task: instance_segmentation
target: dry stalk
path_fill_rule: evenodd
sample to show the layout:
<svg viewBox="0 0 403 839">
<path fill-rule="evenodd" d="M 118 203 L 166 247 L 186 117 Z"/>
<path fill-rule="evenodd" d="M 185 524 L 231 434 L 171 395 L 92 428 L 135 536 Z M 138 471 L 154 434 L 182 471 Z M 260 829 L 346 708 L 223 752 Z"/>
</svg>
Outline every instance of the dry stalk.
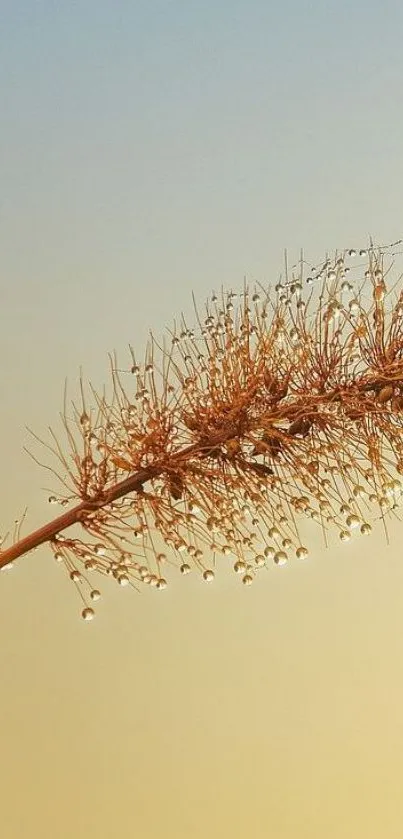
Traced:
<svg viewBox="0 0 403 839">
<path fill-rule="evenodd" d="M 299 560 L 308 554 L 299 533 L 303 516 L 318 522 L 324 533 L 334 528 L 343 542 L 349 540 L 353 529 L 367 535 L 375 518 L 385 520 L 396 512 L 403 489 L 399 476 L 403 474 L 403 292 L 390 281 L 394 245 L 340 253 L 306 275 L 304 259 L 272 293 L 245 288 L 239 298 L 232 292 L 212 296 L 203 317 L 196 311 L 197 329 L 190 329 L 183 320 L 162 349 L 152 337 L 143 365 L 137 364 L 132 350 L 131 370 L 119 372 L 115 356 L 111 360 L 113 392 L 110 401 L 90 388 L 93 408 L 87 408 L 87 395 L 81 382 L 80 404 L 69 413 L 65 401 L 63 421 L 67 442 L 66 450 L 52 432 L 52 444 L 46 444 L 59 461 L 63 493 L 48 500 L 68 508 L 59 517 L 0 552 L 0 568 L 47 542 L 77 587 L 84 604 L 82 615 L 87 621 L 95 615 L 91 603 L 101 596 L 93 582 L 94 574 L 111 576 L 122 586 L 145 583 L 162 590 L 167 584 L 165 567 L 175 565 L 183 575 L 196 568 L 207 582 L 213 580 L 217 556 L 232 555 L 235 569 L 247 586 L 270 559 L 277 565 L 285 564 L 293 552 Z M 81 529 L 78 535 L 64 533 L 75 524 Z"/>
</svg>

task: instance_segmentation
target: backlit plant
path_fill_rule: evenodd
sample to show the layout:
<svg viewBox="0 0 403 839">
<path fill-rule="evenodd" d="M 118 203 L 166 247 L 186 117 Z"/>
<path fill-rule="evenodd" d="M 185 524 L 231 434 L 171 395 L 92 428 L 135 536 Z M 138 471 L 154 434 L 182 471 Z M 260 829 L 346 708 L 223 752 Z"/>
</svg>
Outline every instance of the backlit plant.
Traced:
<svg viewBox="0 0 403 839">
<path fill-rule="evenodd" d="M 81 384 L 80 404 L 64 405 L 64 444 L 54 434 L 48 447 L 58 460 L 62 492 L 48 499 L 67 508 L 54 521 L 0 551 L 0 568 L 46 542 L 76 586 L 83 601 L 82 617 L 88 620 L 94 616 L 93 604 L 101 595 L 96 581 L 106 574 L 122 585 L 166 587 L 172 565 L 183 574 L 196 570 L 208 583 L 214 579 L 219 558 L 228 557 L 245 585 L 251 584 L 259 571 L 271 561 L 280 566 L 292 558 L 303 559 L 308 552 L 300 533 L 304 517 L 317 522 L 325 535 L 333 530 L 342 542 L 350 539 L 353 529 L 366 536 L 377 517 L 385 523 L 398 510 L 403 470 L 403 291 L 393 269 L 398 242 L 386 247 L 344 250 L 314 269 L 301 260 L 272 290 L 245 287 L 240 295 L 230 292 L 212 296 L 203 314 L 197 312 L 192 329 L 184 322 L 166 337 L 162 347 L 152 337 L 142 364 L 137 363 L 132 350 L 128 371 L 119 370 L 116 358 L 111 358 L 112 393 L 110 399 Z"/>
</svg>

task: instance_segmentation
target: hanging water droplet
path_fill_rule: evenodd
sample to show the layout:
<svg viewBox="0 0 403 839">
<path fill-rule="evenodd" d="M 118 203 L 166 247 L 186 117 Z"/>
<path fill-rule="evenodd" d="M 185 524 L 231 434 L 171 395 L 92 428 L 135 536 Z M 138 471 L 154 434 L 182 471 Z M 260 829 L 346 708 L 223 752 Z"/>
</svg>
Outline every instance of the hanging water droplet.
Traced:
<svg viewBox="0 0 403 839">
<path fill-rule="evenodd" d="M 157 589 L 162 590 L 166 588 L 167 587 L 167 583 L 166 579 L 162 578 L 159 578 L 156 585 Z"/>
<path fill-rule="evenodd" d="M 210 569 L 208 569 L 204 571 L 203 576 L 204 581 L 208 582 L 212 582 L 214 580 L 215 576 L 214 571 Z"/>
<path fill-rule="evenodd" d="M 88 608 L 84 608 L 81 614 L 84 621 L 91 621 L 95 617 L 95 613 L 93 609 L 90 607 L 86 607 Z"/>
<path fill-rule="evenodd" d="M 370 534 L 372 529 L 370 524 L 366 522 L 364 522 L 361 526 L 360 530 L 363 535 L 367 535 Z"/>
<path fill-rule="evenodd" d="M 360 523 L 360 518 L 359 520 L 358 516 L 353 514 L 354 515 L 351 515 L 347 516 L 346 521 L 347 526 L 351 529 L 353 529 L 357 527 Z"/>
<path fill-rule="evenodd" d="M 245 571 L 247 566 L 246 565 L 245 561 L 241 560 L 237 560 L 234 565 L 234 569 L 235 573 L 239 574 L 244 572 Z"/>
</svg>

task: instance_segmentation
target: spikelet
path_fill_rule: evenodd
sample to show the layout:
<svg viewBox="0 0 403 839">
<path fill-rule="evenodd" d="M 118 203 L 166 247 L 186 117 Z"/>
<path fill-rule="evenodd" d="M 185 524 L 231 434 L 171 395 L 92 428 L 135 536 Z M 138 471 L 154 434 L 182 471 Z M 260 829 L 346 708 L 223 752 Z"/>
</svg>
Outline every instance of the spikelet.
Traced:
<svg viewBox="0 0 403 839">
<path fill-rule="evenodd" d="M 83 619 L 90 620 L 95 612 L 90 604 L 100 596 L 91 578 L 94 574 L 110 576 L 122 586 L 146 584 L 161 589 L 166 587 L 166 566 L 177 566 L 183 575 L 194 568 L 207 583 L 213 581 L 218 558 L 227 556 L 247 586 L 269 561 L 282 567 L 292 556 L 301 559 L 308 555 L 300 531 L 305 517 L 317 523 L 326 537 L 332 530 L 342 542 L 349 540 L 353 530 L 369 534 L 372 520 L 386 520 L 398 507 L 402 486 L 399 476 L 403 474 L 403 292 L 389 282 L 394 246 L 344 251 L 306 274 L 303 260 L 274 292 L 245 288 L 239 298 L 232 292 L 212 296 L 203 316 L 196 311 L 196 329 L 184 323 L 170 335 L 170 347 L 161 348 L 152 337 L 143 365 L 137 363 L 133 353 L 127 372 L 119 371 L 115 356 L 111 358 L 112 394 L 110 401 L 92 391 L 93 407 L 88 409 L 82 384 L 80 406 L 73 406 L 73 419 L 64 411 L 67 452 L 53 436 L 52 450 L 61 463 L 65 492 L 59 499 L 65 506 L 80 502 L 54 522 L 0 553 L 0 566 L 47 540 L 57 561 L 63 563 L 84 601 Z M 68 527 L 79 524 L 82 531 L 78 537 L 64 534 Z"/>
</svg>

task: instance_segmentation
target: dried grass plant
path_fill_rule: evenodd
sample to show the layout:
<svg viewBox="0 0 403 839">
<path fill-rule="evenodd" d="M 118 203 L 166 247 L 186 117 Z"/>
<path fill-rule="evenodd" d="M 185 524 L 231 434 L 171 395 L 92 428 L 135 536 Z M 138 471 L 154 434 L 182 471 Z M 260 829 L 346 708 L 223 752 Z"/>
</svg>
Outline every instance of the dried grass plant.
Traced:
<svg viewBox="0 0 403 839">
<path fill-rule="evenodd" d="M 180 328 L 171 331 L 161 347 L 152 336 L 142 365 L 137 363 L 132 350 L 129 370 L 119 370 L 115 356 L 111 357 L 112 394 L 110 399 L 81 384 L 80 404 L 64 405 L 63 422 L 67 446 L 54 435 L 46 445 L 59 462 L 59 470 L 48 466 L 61 481 L 62 493 L 48 499 L 67 508 L 57 518 L 24 538 L 15 533 L 14 543 L 0 551 L 0 568 L 47 542 L 56 560 L 63 565 L 83 600 L 82 618 L 91 620 L 100 592 L 94 581 L 107 574 L 120 585 L 166 587 L 170 566 L 177 566 L 183 575 L 195 569 L 208 583 L 214 579 L 217 558 L 227 555 L 246 586 L 269 561 L 281 566 L 291 557 L 304 558 L 308 552 L 299 535 L 304 516 L 319 523 L 326 541 L 328 531 L 335 530 L 342 542 L 350 539 L 353 530 L 367 535 L 375 518 L 386 521 L 398 513 L 403 465 L 403 291 L 393 269 L 400 241 L 387 246 L 342 251 L 315 268 L 300 260 L 271 291 L 245 288 L 239 296 L 232 292 L 212 296 L 203 315 L 196 310 L 196 327 L 190 329 L 182 318 Z"/>
</svg>

